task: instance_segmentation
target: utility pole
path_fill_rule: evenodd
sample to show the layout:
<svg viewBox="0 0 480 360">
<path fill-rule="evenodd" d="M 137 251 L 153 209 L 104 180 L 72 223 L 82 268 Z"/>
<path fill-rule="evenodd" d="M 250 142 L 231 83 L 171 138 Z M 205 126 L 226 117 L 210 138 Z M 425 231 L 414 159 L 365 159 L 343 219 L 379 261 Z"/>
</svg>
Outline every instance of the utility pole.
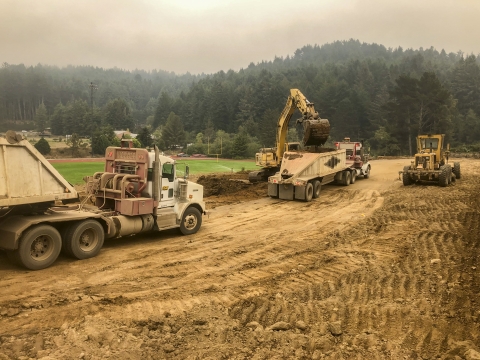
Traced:
<svg viewBox="0 0 480 360">
<path fill-rule="evenodd" d="M 94 116 L 93 110 L 94 106 L 93 99 L 93 94 L 98 88 L 99 87 L 92 82 L 91 82 L 89 86 L 90 90 L 90 94 L 91 112 L 91 127 L 92 131 L 91 142 L 91 156 L 93 159 L 93 136 L 95 128 L 94 124 L 94 120 L 93 116 Z"/>
</svg>

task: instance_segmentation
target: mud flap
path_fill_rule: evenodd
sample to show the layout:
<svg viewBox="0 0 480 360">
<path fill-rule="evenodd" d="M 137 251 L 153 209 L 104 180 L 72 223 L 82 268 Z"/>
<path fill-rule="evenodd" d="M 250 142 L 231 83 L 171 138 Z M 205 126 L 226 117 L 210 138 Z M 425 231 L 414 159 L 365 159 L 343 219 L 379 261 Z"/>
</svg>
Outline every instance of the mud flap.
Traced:
<svg viewBox="0 0 480 360">
<path fill-rule="evenodd" d="M 294 198 L 294 188 L 293 184 L 280 184 L 278 188 L 279 188 L 279 197 L 280 199 L 289 200 L 293 200 Z"/>
<path fill-rule="evenodd" d="M 268 196 L 274 197 L 278 197 L 278 188 L 279 188 L 278 184 L 270 183 L 268 183 Z"/>
<path fill-rule="evenodd" d="M 294 187 L 295 195 L 295 199 L 300 200 L 305 200 L 306 196 L 306 187 L 304 186 L 296 186 Z"/>
</svg>

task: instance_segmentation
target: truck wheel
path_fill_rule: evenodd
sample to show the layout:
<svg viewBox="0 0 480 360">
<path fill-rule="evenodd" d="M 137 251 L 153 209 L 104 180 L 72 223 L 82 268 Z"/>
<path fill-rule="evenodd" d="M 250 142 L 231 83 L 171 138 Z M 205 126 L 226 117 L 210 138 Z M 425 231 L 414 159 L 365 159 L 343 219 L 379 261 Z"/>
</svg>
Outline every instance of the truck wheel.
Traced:
<svg viewBox="0 0 480 360">
<path fill-rule="evenodd" d="M 439 175 L 439 185 L 442 187 L 446 187 L 448 184 L 448 170 L 447 166 L 443 166 L 440 168 L 441 172 Z"/>
<path fill-rule="evenodd" d="M 368 179 L 370 175 L 370 166 L 368 166 L 366 172 L 364 174 L 364 179 Z"/>
<path fill-rule="evenodd" d="M 407 172 L 410 168 L 410 166 L 405 166 L 403 170 L 404 171 L 402 175 L 403 185 L 406 186 L 412 185 L 412 180 Z"/>
<path fill-rule="evenodd" d="M 318 180 L 314 180 L 313 185 L 313 198 L 318 198 L 320 196 L 321 188 L 321 182 Z"/>
<path fill-rule="evenodd" d="M 15 258 L 15 262 L 31 270 L 38 270 L 46 268 L 52 264 L 57 258 L 60 252 L 62 243 L 60 234 L 54 227 L 47 225 L 37 225 L 27 230 L 22 236 L 20 240 L 18 249 L 13 252 L 12 256 Z"/>
<path fill-rule="evenodd" d="M 71 225 L 65 233 L 65 237 L 63 240 L 64 249 L 67 254 L 80 260 L 94 257 L 98 254 L 102 247 L 104 242 L 104 230 L 101 224 L 95 220 L 86 220 Z"/>
<path fill-rule="evenodd" d="M 196 233 L 199 229 L 202 223 L 202 216 L 199 210 L 193 207 L 188 207 L 185 211 L 182 218 L 180 226 L 180 230 L 183 235 L 188 235 Z"/>
<path fill-rule="evenodd" d="M 346 186 L 350 185 L 351 179 L 351 175 L 349 171 L 344 171 L 343 174 L 343 185 Z"/>
<path fill-rule="evenodd" d="M 355 170 L 351 172 L 351 179 L 350 183 L 353 184 L 355 183 L 356 179 L 356 172 Z"/>
<path fill-rule="evenodd" d="M 460 170 L 460 163 L 458 162 L 454 162 L 454 164 L 453 171 L 456 177 L 456 179 L 460 179 L 461 175 Z"/>
<path fill-rule="evenodd" d="M 312 200 L 314 193 L 314 188 L 312 184 L 312 183 L 308 182 L 305 189 L 305 200 L 306 202 L 310 202 Z"/>
</svg>

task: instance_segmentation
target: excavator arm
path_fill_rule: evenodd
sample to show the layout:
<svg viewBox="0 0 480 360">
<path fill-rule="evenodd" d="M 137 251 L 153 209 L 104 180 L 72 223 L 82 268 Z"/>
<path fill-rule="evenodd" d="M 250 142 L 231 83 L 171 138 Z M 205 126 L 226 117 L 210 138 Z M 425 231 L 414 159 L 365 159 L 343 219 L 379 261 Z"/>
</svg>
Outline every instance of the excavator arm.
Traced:
<svg viewBox="0 0 480 360">
<path fill-rule="evenodd" d="M 330 127 L 328 120 L 324 119 L 320 119 L 318 112 L 315 112 L 314 103 L 309 102 L 303 94 L 297 89 L 292 89 L 277 124 L 276 149 L 276 157 L 280 163 L 283 156 L 288 132 L 288 128 L 290 120 L 295 110 L 297 109 L 302 113 L 302 118 L 296 121 L 303 124 L 304 132 L 303 144 L 306 146 L 312 145 L 321 146 L 327 141 L 329 135 Z"/>
<path fill-rule="evenodd" d="M 302 123 L 304 130 L 303 144 L 306 146 L 314 145 L 319 146 L 323 145 L 327 140 L 329 135 L 330 127 L 328 120 L 324 119 L 320 119 L 318 112 L 315 111 L 314 104 L 308 101 L 304 95 L 297 89 L 291 89 L 285 106 L 281 114 L 277 123 L 276 144 L 275 148 L 263 148 L 260 153 L 256 153 L 256 165 L 261 166 L 263 170 L 254 171 L 249 174 L 249 181 L 254 182 L 265 180 L 279 170 L 284 153 L 288 148 L 287 141 L 288 127 L 292 116 L 297 108 L 301 113 L 303 118 L 298 119 L 296 123 Z"/>
</svg>

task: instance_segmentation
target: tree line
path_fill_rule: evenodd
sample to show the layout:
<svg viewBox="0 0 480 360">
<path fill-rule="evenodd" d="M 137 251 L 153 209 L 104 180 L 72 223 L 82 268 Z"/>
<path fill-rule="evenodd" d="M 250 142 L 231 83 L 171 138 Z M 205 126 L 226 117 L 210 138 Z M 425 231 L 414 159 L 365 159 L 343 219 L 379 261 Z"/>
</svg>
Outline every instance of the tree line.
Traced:
<svg viewBox="0 0 480 360">
<path fill-rule="evenodd" d="M 94 142 L 102 137 L 98 151 L 111 140 L 113 130 L 129 129 L 140 134 L 144 146 L 154 143 L 165 149 L 188 145 L 187 152 L 221 154 L 226 157 L 251 157 L 261 147 L 274 146 L 277 121 L 291 88 L 299 88 L 315 106 L 321 117 L 330 120 L 332 142 L 347 136 L 355 140 L 364 140 L 374 153 L 385 155 L 412 154 L 415 150 L 415 136 L 424 133 L 445 133 L 451 145 L 465 151 L 480 150 L 480 60 L 478 56 L 427 49 L 386 48 L 382 45 L 361 43 L 357 39 L 321 45 L 305 46 L 292 55 L 250 65 L 238 71 L 229 70 L 207 75 L 177 74 L 161 71 L 125 71 L 117 69 L 106 70 L 92 67 L 68 67 L 62 69 L 39 65 L 32 67 L 4 64 L 0 71 L 0 129 L 29 126 L 39 129 L 48 125 L 56 135 L 73 133 L 94 137 Z M 289 137 L 291 141 L 302 137 L 292 121 Z M 89 86 L 92 81 L 98 88 L 92 92 Z"/>
</svg>

